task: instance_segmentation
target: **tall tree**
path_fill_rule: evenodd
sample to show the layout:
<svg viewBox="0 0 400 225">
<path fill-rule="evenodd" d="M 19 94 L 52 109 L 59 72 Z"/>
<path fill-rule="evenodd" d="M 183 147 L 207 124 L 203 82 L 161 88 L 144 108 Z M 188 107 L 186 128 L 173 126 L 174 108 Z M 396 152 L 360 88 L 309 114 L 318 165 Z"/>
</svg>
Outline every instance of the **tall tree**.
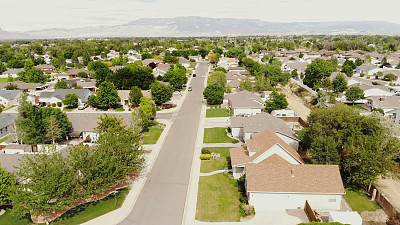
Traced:
<svg viewBox="0 0 400 225">
<path fill-rule="evenodd" d="M 203 93 L 204 98 L 206 99 L 208 104 L 215 104 L 222 103 L 224 98 L 224 88 L 220 85 L 217 83 L 211 83 L 213 84 L 208 84 Z"/>
<path fill-rule="evenodd" d="M 341 93 L 342 93 L 347 90 L 347 82 L 344 75 L 342 74 L 338 74 L 334 79 L 332 83 L 333 85 L 333 91 L 338 94 Z"/>
<path fill-rule="evenodd" d="M 352 87 L 346 91 L 346 99 L 354 104 L 355 101 L 360 100 L 364 98 L 364 91 L 359 87 L 356 86 Z"/>
<path fill-rule="evenodd" d="M 140 100 L 143 96 L 143 95 L 140 88 L 136 86 L 133 86 L 131 89 L 130 93 L 129 94 L 129 100 L 132 105 L 136 107 L 137 106 L 140 104 Z"/>
<path fill-rule="evenodd" d="M 284 94 L 279 94 L 278 92 L 274 91 L 270 94 L 270 95 L 269 99 L 266 102 L 266 110 L 269 114 L 270 113 L 274 110 L 286 109 L 288 105 L 288 103 L 286 99 L 286 95 Z"/>
<path fill-rule="evenodd" d="M 120 101 L 120 98 L 116 89 L 112 83 L 108 82 L 103 82 L 100 86 L 97 95 L 97 101 L 100 107 L 104 107 L 103 108 L 112 106 L 116 104 Z"/>
<path fill-rule="evenodd" d="M 317 164 L 338 165 L 340 162 L 340 157 L 338 153 L 336 144 L 333 138 L 331 137 L 316 137 L 314 141 L 312 143 L 308 151 L 309 152 L 311 157 L 312 157 L 312 163 Z"/>
<path fill-rule="evenodd" d="M 63 100 L 63 104 L 70 108 L 76 108 L 78 105 L 78 96 L 74 93 L 70 93 L 65 95 L 65 99 Z"/>
<path fill-rule="evenodd" d="M 170 85 L 166 85 L 162 83 L 158 82 L 156 82 L 151 85 L 151 95 L 156 104 L 159 105 L 163 104 L 171 99 L 173 92 L 173 87 Z"/>
<path fill-rule="evenodd" d="M 332 74 L 333 70 L 333 69 L 330 63 L 325 61 L 325 60 L 318 58 L 312 62 L 312 63 L 307 66 L 305 73 L 305 77 L 303 81 L 303 83 L 312 88 L 315 89 L 319 88 L 319 84 L 320 85 L 323 78 L 328 77 Z"/>
<path fill-rule="evenodd" d="M 46 133 L 45 137 L 51 139 L 53 144 L 55 144 L 55 141 L 58 139 L 62 138 L 62 131 L 56 117 L 52 115 L 48 119 L 47 117 L 46 129 Z"/>
<path fill-rule="evenodd" d="M 9 173 L 8 173 L 6 169 L 1 167 L 1 164 L 0 166 L 0 204 L 5 204 L 10 203 L 9 195 L 11 190 L 15 184 L 15 180 L 13 176 Z"/>
<path fill-rule="evenodd" d="M 69 88 L 67 82 L 63 79 L 61 79 L 56 82 L 58 83 L 56 83 L 54 88 L 57 89 L 67 89 Z"/>
</svg>

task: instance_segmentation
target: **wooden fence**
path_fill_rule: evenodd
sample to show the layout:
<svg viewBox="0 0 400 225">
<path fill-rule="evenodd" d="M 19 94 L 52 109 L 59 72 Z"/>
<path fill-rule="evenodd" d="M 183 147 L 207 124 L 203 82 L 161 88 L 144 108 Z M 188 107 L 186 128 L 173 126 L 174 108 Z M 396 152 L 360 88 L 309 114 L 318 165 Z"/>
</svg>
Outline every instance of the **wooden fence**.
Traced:
<svg viewBox="0 0 400 225">
<path fill-rule="evenodd" d="M 306 199 L 305 207 L 304 209 L 306 214 L 311 222 L 319 222 L 319 220 L 317 219 L 315 214 L 308 202 Z"/>
<path fill-rule="evenodd" d="M 286 122 L 298 122 L 302 127 L 306 127 L 307 126 L 307 122 L 306 122 L 300 117 L 277 117 L 285 121 Z"/>
<path fill-rule="evenodd" d="M 384 194 L 379 191 L 374 185 L 371 185 L 367 191 L 369 192 L 370 196 L 373 196 L 374 189 L 376 189 L 376 191 L 375 202 L 378 203 L 389 216 L 392 216 L 399 212 L 387 199 L 384 195 Z"/>
</svg>

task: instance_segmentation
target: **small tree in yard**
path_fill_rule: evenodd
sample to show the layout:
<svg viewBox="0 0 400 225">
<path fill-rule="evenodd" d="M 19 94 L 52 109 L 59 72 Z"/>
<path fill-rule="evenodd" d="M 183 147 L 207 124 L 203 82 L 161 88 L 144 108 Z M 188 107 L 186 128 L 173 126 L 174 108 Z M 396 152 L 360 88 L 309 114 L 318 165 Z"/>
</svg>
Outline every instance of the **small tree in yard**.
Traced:
<svg viewBox="0 0 400 225">
<path fill-rule="evenodd" d="M 58 79 L 57 83 L 56 83 L 54 88 L 57 89 L 67 89 L 69 88 L 67 82 L 63 79 L 59 80 Z"/>
<path fill-rule="evenodd" d="M 347 82 L 344 75 L 342 74 L 338 74 L 334 79 L 332 83 L 333 85 L 333 91 L 336 93 L 342 93 L 347 90 Z"/>
<path fill-rule="evenodd" d="M 18 90 L 18 86 L 15 84 L 10 83 L 4 87 L 6 88 L 4 89 L 9 90 Z"/>
<path fill-rule="evenodd" d="M 208 104 L 217 104 L 223 102 L 224 96 L 224 88 L 220 85 L 217 83 L 213 83 L 209 85 L 208 84 L 203 93 L 204 98 L 206 99 Z"/>
<path fill-rule="evenodd" d="M 90 95 L 88 98 L 88 105 L 92 106 L 93 107 L 97 106 L 98 102 L 97 100 L 97 96 L 93 95 Z"/>
<path fill-rule="evenodd" d="M 138 106 L 139 105 L 141 101 L 140 100 L 143 96 L 143 95 L 140 88 L 136 86 L 133 86 L 131 89 L 130 93 L 129 94 L 129 99 L 130 103 L 134 106 Z"/>
<path fill-rule="evenodd" d="M 46 128 L 46 138 L 50 138 L 51 139 L 53 144 L 55 144 L 55 140 L 58 139 L 62 138 L 62 133 L 61 129 L 59 125 L 59 123 L 56 117 L 52 115 L 47 119 Z"/>
<path fill-rule="evenodd" d="M 78 97 L 75 93 L 71 93 L 66 95 L 64 100 L 63 101 L 64 105 L 67 105 L 67 107 L 72 108 L 76 108 L 78 105 Z"/>
<path fill-rule="evenodd" d="M 141 124 L 144 130 L 145 129 L 148 127 L 148 122 L 154 117 L 156 113 L 156 109 L 154 103 L 149 99 L 143 96 L 141 99 L 141 101 L 138 108 L 139 111 L 137 112 L 132 112 L 135 113 L 139 113 L 139 115 L 142 121 Z"/>
<path fill-rule="evenodd" d="M 356 87 L 351 87 L 346 93 L 346 99 L 354 104 L 355 101 L 360 100 L 364 98 L 364 92 L 360 87 L 354 86 Z"/>
<path fill-rule="evenodd" d="M 160 105 L 170 100 L 172 96 L 173 92 L 173 87 L 170 85 L 166 85 L 162 83 L 158 82 L 156 82 L 151 85 L 151 94 L 153 99 L 157 105 Z"/>
<path fill-rule="evenodd" d="M 287 108 L 288 104 L 287 100 L 286 99 L 286 95 L 284 94 L 279 94 L 278 92 L 274 91 L 273 91 L 270 96 L 269 100 L 266 101 L 266 110 L 269 114 L 270 113 L 274 110 L 278 110 Z"/>
</svg>

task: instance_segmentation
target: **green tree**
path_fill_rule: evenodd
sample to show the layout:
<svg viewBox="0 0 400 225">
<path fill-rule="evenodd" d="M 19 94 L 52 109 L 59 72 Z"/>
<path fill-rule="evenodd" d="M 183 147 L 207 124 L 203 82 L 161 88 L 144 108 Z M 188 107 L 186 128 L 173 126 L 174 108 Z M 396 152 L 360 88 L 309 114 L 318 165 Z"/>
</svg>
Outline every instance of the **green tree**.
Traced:
<svg viewBox="0 0 400 225">
<path fill-rule="evenodd" d="M 358 57 L 355 61 L 356 66 L 359 66 L 363 64 L 363 61 L 359 58 Z"/>
<path fill-rule="evenodd" d="M 225 87 L 226 85 L 226 75 L 225 73 L 220 71 L 217 71 L 213 73 L 208 77 L 207 84 L 217 83 L 218 84 L 222 87 Z"/>
<path fill-rule="evenodd" d="M 17 59 L 11 59 L 13 60 L 9 60 L 7 63 L 7 67 L 10 68 L 23 68 L 24 66 L 24 62 Z"/>
<path fill-rule="evenodd" d="M 348 77 L 352 77 L 354 72 L 352 66 L 348 65 L 343 65 L 341 72 L 345 73 Z"/>
<path fill-rule="evenodd" d="M 8 173 L 6 169 L 1 167 L 1 164 L 0 167 L 0 204 L 5 204 L 10 203 L 9 195 L 10 191 L 13 187 L 15 184 L 15 180 L 13 176 L 9 173 Z"/>
<path fill-rule="evenodd" d="M 61 80 L 58 80 L 54 87 L 56 89 L 67 89 L 69 88 L 67 82 L 63 79 L 59 79 Z"/>
<path fill-rule="evenodd" d="M 334 79 L 332 83 L 333 85 L 333 91 L 338 94 L 341 93 L 342 93 L 347 90 L 347 82 L 344 75 L 342 74 L 338 74 Z"/>
<path fill-rule="evenodd" d="M 78 105 L 78 96 L 74 93 L 70 93 L 65 95 L 65 99 L 63 100 L 63 104 L 70 108 L 76 108 Z"/>
<path fill-rule="evenodd" d="M 263 76 L 256 76 L 255 79 L 255 83 L 254 90 L 258 92 L 262 92 L 265 91 L 273 89 L 272 88 L 272 86 L 268 78 L 267 78 Z"/>
<path fill-rule="evenodd" d="M 142 98 L 141 96 L 140 103 L 138 108 L 138 112 L 133 112 L 133 114 L 136 113 L 138 113 L 142 121 L 140 123 L 142 128 L 145 129 L 149 126 L 149 121 L 154 118 L 154 117 L 156 114 L 156 108 L 154 104 L 150 99 L 143 96 Z"/>
<path fill-rule="evenodd" d="M 140 100 L 143 96 L 143 95 L 140 88 L 136 86 L 133 86 L 131 89 L 130 93 L 129 94 L 129 101 L 132 105 L 136 107 L 137 106 L 140 104 L 141 100 Z"/>
<path fill-rule="evenodd" d="M 90 95 L 88 98 L 88 105 L 93 106 L 91 107 L 96 107 L 98 105 L 97 96 L 93 95 Z"/>
<path fill-rule="evenodd" d="M 356 86 L 352 87 L 346 91 L 346 99 L 354 104 L 355 101 L 360 100 L 364 98 L 364 91 L 359 87 Z"/>
<path fill-rule="evenodd" d="M 141 55 L 141 58 L 142 60 L 149 59 L 153 58 L 153 55 L 147 52 L 143 52 Z"/>
<path fill-rule="evenodd" d="M 117 70 L 114 75 L 114 83 L 117 89 L 130 90 L 132 86 L 137 86 L 143 90 L 147 90 L 149 89 L 151 84 L 155 81 L 154 75 L 152 73 L 152 69 L 149 67 L 143 67 L 133 64 L 129 64 L 127 67 Z"/>
<path fill-rule="evenodd" d="M 116 89 L 112 83 L 105 81 L 107 82 L 103 82 L 100 86 L 97 95 L 97 101 L 99 105 L 99 106 L 103 108 L 112 106 L 116 104 L 120 101 L 120 98 Z"/>
<path fill-rule="evenodd" d="M 305 72 L 305 76 L 303 82 L 305 84 L 310 87 L 314 89 L 317 89 L 321 83 L 323 79 L 323 78 L 328 77 L 332 74 L 333 70 L 330 63 L 329 63 L 322 59 L 318 58 L 308 65 Z"/>
<path fill-rule="evenodd" d="M 213 84 L 208 84 L 203 93 L 204 98 L 206 99 L 208 104 L 217 104 L 223 102 L 224 98 L 224 88 L 220 85 L 217 83 L 211 83 Z"/>
<path fill-rule="evenodd" d="M 166 85 L 162 83 L 158 82 L 156 82 L 151 85 L 151 94 L 152 98 L 158 106 L 170 100 L 172 96 L 173 92 L 173 87 L 170 85 Z"/>
<path fill-rule="evenodd" d="M 46 133 L 45 137 L 51 139 L 53 144 L 55 144 L 55 140 L 62 138 L 62 131 L 56 117 L 52 115 L 53 116 L 48 117 L 46 123 Z"/>
<path fill-rule="evenodd" d="M 286 95 L 284 94 L 279 94 L 278 92 L 274 91 L 270 94 L 270 95 L 269 99 L 266 102 L 266 110 L 269 114 L 270 113 L 274 110 L 286 109 L 288 105 L 288 103 L 286 99 Z"/>
<path fill-rule="evenodd" d="M 245 78 L 247 79 L 241 81 L 239 86 L 239 90 L 242 91 L 246 90 L 251 92 L 252 90 L 253 92 L 253 85 L 249 78 Z"/>
<path fill-rule="evenodd" d="M 30 70 L 35 66 L 33 62 L 31 60 L 27 60 L 26 62 L 25 60 L 24 67 L 24 71 L 26 71 Z"/>
<path fill-rule="evenodd" d="M 81 78 L 87 78 L 88 77 L 87 73 L 82 71 L 83 72 L 78 72 L 77 76 Z"/>
<path fill-rule="evenodd" d="M 311 159 L 314 164 L 338 165 L 340 162 L 340 157 L 338 153 L 337 148 L 335 141 L 332 137 L 324 137 L 320 136 L 322 137 L 316 137 L 308 150 L 312 159 Z"/>
<path fill-rule="evenodd" d="M 7 70 L 6 66 L 2 63 L 0 63 L 0 74 L 1 74 L 5 71 Z"/>
<path fill-rule="evenodd" d="M 122 125 L 123 123 L 123 119 L 120 117 L 115 116 L 117 115 L 111 115 L 103 114 L 105 115 L 100 117 L 100 122 L 98 122 L 98 126 L 96 129 L 100 134 L 108 132 L 111 133 L 117 133 L 125 129 L 127 127 Z"/>
<path fill-rule="evenodd" d="M 5 88 L 7 90 L 18 90 L 18 86 L 15 84 L 10 83 L 6 85 Z"/>
<path fill-rule="evenodd" d="M 391 74 L 386 74 L 383 79 L 386 81 L 392 81 L 396 80 L 396 76 L 394 74 L 390 73 Z"/>
</svg>

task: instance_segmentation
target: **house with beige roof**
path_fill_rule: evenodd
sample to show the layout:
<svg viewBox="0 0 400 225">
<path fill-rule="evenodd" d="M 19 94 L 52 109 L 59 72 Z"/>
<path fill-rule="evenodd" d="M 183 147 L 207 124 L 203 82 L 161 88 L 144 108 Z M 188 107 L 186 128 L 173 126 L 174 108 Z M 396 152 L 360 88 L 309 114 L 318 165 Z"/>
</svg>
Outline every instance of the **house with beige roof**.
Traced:
<svg viewBox="0 0 400 225">
<path fill-rule="evenodd" d="M 372 96 L 368 98 L 367 99 L 367 103 L 370 107 L 378 109 L 382 109 L 385 113 L 385 114 L 391 111 L 398 109 L 400 109 L 400 96 Z"/>
<path fill-rule="evenodd" d="M 280 138 L 272 130 L 267 130 L 255 139 L 249 140 L 246 146 L 237 147 L 230 150 L 233 175 L 237 179 L 246 174 L 246 191 L 248 198 L 249 204 L 254 206 L 257 211 L 268 210 L 279 210 L 304 208 L 307 200 L 313 209 L 326 210 L 340 210 L 341 198 L 345 192 L 338 167 L 337 165 L 306 165 L 297 152 Z"/>
<path fill-rule="evenodd" d="M 248 91 L 241 91 L 234 94 L 229 95 L 225 96 L 225 98 L 224 102 L 226 102 L 232 111 L 233 112 L 233 116 L 252 116 L 262 112 L 265 108 L 265 103 L 260 97 L 253 93 Z"/>
<path fill-rule="evenodd" d="M 262 112 L 256 115 L 249 117 L 232 117 L 231 120 L 230 125 L 232 136 L 238 138 L 242 141 L 246 143 L 250 140 L 256 138 L 267 130 L 271 130 L 272 131 L 289 145 L 293 148 L 297 150 L 299 147 L 299 143 L 300 141 L 296 134 L 283 120 L 272 115 L 267 113 Z"/>
</svg>

